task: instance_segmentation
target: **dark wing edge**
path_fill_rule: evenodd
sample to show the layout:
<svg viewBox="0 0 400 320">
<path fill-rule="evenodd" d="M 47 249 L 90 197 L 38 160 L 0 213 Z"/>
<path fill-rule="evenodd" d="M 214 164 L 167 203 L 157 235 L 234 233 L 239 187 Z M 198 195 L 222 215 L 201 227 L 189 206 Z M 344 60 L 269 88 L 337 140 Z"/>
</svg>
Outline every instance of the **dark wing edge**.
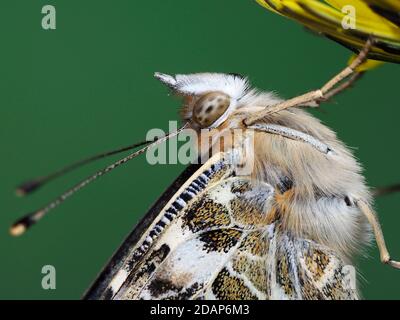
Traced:
<svg viewBox="0 0 400 320">
<path fill-rule="evenodd" d="M 202 165 L 197 164 L 192 164 L 187 167 L 159 198 L 151 207 L 141 220 L 137 224 L 129 235 L 125 239 L 96 278 L 87 291 L 83 295 L 82 299 L 87 300 L 97 300 L 102 299 L 105 291 L 110 281 L 122 265 L 129 251 L 139 240 L 160 212 L 168 202 L 180 188 Z"/>
</svg>

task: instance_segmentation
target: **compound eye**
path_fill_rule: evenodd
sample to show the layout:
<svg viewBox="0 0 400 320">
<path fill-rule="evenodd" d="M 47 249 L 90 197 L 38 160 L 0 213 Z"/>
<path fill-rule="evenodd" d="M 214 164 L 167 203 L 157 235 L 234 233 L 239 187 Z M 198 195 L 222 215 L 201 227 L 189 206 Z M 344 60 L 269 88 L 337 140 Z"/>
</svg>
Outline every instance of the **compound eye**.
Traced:
<svg viewBox="0 0 400 320">
<path fill-rule="evenodd" d="M 202 128 L 210 127 L 213 123 L 223 115 L 228 108 L 230 104 L 230 97 L 222 92 L 211 92 L 202 96 L 195 104 L 193 110 L 193 120 Z"/>
</svg>

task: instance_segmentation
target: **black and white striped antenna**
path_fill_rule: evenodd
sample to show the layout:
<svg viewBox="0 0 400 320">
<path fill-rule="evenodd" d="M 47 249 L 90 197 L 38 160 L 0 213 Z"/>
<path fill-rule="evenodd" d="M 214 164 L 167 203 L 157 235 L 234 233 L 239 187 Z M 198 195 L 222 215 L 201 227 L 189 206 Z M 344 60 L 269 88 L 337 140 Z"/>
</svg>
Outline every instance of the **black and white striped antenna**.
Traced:
<svg viewBox="0 0 400 320">
<path fill-rule="evenodd" d="M 162 137 L 155 139 L 155 141 L 146 141 L 112 151 L 100 154 L 75 163 L 43 178 L 36 179 L 22 185 L 19 192 L 25 194 L 37 189 L 43 184 L 80 166 L 101 158 L 112 155 L 138 147 L 145 145 L 144 147 L 138 150 L 102 169 L 82 180 L 49 203 L 41 208 L 24 216 L 13 224 L 10 229 L 10 234 L 14 236 L 18 236 L 22 234 L 33 225 L 43 218 L 47 214 L 81 189 L 100 177 L 108 173 L 114 169 L 122 165 L 135 158 L 146 151 L 150 148 L 167 140 L 177 135 L 186 128 L 186 124 L 179 129 Z"/>
</svg>

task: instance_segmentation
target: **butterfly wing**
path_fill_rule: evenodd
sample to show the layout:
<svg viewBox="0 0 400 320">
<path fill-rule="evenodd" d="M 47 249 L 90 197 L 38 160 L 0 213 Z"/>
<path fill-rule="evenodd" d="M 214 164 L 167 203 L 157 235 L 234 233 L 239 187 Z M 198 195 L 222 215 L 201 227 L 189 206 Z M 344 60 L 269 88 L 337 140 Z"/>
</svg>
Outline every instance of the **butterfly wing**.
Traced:
<svg viewBox="0 0 400 320">
<path fill-rule="evenodd" d="M 263 211 L 273 193 L 272 188 L 266 184 L 253 184 L 251 180 L 233 176 L 234 172 L 227 167 L 217 173 L 222 177 L 210 182 L 199 196 L 188 202 L 171 222 L 162 234 L 156 239 L 154 244 L 140 259 L 124 284 L 115 295 L 115 299 L 194 299 L 199 298 L 216 299 L 261 299 L 266 298 L 265 275 L 265 257 L 266 251 L 264 235 L 264 230 L 259 230 L 261 226 L 265 226 L 267 221 Z M 235 254 L 247 248 L 251 249 L 252 256 L 256 262 L 254 266 L 256 273 L 245 283 L 242 278 L 237 278 L 235 283 L 226 283 L 224 275 L 232 271 L 230 265 Z M 251 215 L 246 214 L 251 209 Z"/>
<path fill-rule="evenodd" d="M 345 265 L 332 251 L 311 241 L 297 238 L 282 230 L 273 205 L 275 192 L 271 185 L 244 177 L 236 176 L 234 168 L 222 153 L 215 156 L 202 166 L 185 172 L 169 191 L 158 202 L 124 243 L 85 297 L 91 299 L 220 299 L 224 300 L 243 299 L 352 299 L 358 297 L 346 279 Z"/>
<path fill-rule="evenodd" d="M 122 286 L 126 285 L 127 278 L 135 273 L 139 266 L 149 255 L 156 254 L 154 248 L 156 243 L 160 243 L 159 239 L 171 226 L 171 222 L 175 220 L 190 199 L 201 193 L 209 184 L 219 180 L 224 174 L 228 174 L 228 167 L 225 160 L 220 155 L 216 155 L 202 166 L 196 165 L 189 166 L 177 179 L 160 198 L 144 217 L 132 232 L 125 240 L 84 296 L 83 299 L 113 299 Z"/>
<path fill-rule="evenodd" d="M 200 166 L 192 164 L 181 173 L 181 174 L 160 197 L 141 220 L 130 234 L 128 235 L 119 248 L 114 254 L 82 298 L 95 300 L 102 299 L 109 299 L 112 297 L 110 289 L 108 290 L 110 284 L 115 277 L 117 273 L 132 254 L 136 247 L 137 242 L 138 242 L 168 202 L 185 182 L 198 170 Z"/>
<path fill-rule="evenodd" d="M 289 233 L 280 231 L 279 223 L 275 226 L 276 230 L 270 241 L 270 250 L 266 268 L 268 273 L 270 291 L 269 295 L 271 299 L 275 299 L 340 300 L 353 300 L 358 299 L 358 294 L 355 285 L 355 272 L 353 267 L 346 265 L 340 257 L 333 251 L 325 246 L 316 243 L 316 242 L 295 237 Z"/>
</svg>

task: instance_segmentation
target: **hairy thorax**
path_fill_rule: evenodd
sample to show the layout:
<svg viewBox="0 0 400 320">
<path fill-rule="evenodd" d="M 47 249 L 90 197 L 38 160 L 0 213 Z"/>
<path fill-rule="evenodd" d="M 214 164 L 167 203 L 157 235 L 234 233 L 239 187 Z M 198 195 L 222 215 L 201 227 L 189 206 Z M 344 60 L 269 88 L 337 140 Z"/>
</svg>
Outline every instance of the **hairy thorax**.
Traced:
<svg viewBox="0 0 400 320">
<path fill-rule="evenodd" d="M 264 124 L 287 128 L 311 137 L 314 144 L 307 141 L 300 141 L 276 134 L 244 129 L 242 119 L 249 113 L 260 109 L 256 107 L 247 107 L 239 110 L 207 135 L 198 134 L 198 146 L 200 154 L 211 154 L 217 151 L 242 150 L 241 166 L 247 166 L 252 169 L 244 173 L 253 179 L 267 183 L 276 190 L 274 196 L 275 202 L 273 208 L 265 213 L 269 221 L 279 219 L 283 229 L 304 238 L 316 241 L 337 251 L 346 259 L 363 245 L 369 241 L 370 232 L 368 223 L 354 203 L 353 199 L 370 199 L 361 171 L 361 167 L 347 147 L 337 139 L 336 134 L 307 112 L 297 109 L 292 109 L 271 115 L 263 120 Z M 316 145 L 317 141 L 329 147 L 329 153 L 321 152 Z"/>
</svg>

